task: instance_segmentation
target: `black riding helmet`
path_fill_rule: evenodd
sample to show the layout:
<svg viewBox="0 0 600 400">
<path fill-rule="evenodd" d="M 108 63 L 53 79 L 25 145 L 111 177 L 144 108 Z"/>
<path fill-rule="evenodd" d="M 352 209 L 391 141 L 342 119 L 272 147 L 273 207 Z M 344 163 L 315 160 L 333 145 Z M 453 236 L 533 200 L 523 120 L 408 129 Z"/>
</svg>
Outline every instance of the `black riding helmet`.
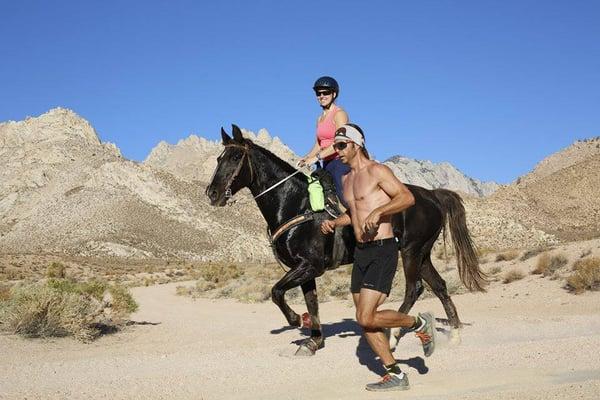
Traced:
<svg viewBox="0 0 600 400">
<path fill-rule="evenodd" d="M 339 87 L 338 82 L 333 78 L 328 76 L 325 76 L 318 78 L 315 82 L 313 86 L 313 90 L 324 89 L 329 89 L 331 90 L 338 95 L 339 95 Z"/>
</svg>

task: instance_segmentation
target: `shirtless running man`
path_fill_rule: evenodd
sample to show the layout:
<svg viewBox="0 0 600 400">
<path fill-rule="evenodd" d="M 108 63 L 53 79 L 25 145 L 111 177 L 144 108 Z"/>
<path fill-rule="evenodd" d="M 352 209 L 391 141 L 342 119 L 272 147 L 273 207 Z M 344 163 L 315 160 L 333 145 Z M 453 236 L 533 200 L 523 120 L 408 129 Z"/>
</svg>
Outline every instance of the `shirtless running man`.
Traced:
<svg viewBox="0 0 600 400">
<path fill-rule="evenodd" d="M 364 136 L 358 126 L 353 124 L 345 124 L 336 131 L 334 146 L 338 153 L 342 162 L 350 166 L 350 172 L 343 177 L 343 190 L 344 198 L 349 207 L 347 213 L 333 220 L 324 221 L 320 227 L 324 234 L 332 233 L 336 227 L 352 224 L 357 242 L 351 281 L 351 289 L 356 309 L 356 319 L 364 330 L 364 334 L 370 346 L 383 363 L 387 372 L 381 381 L 367 385 L 365 389 L 373 391 L 405 390 L 409 388 L 407 375 L 401 371 L 389 348 L 388 340 L 383 332 L 384 328 L 402 327 L 415 331 L 422 343 L 425 356 L 429 356 L 433 353 L 435 345 L 435 336 L 434 317 L 429 313 L 420 314 L 416 317 L 391 310 L 377 310 L 389 295 L 398 260 L 398 247 L 391 223 L 392 216 L 412 206 L 415 200 L 411 192 L 396 177 L 388 167 L 370 159 L 364 147 Z"/>
</svg>

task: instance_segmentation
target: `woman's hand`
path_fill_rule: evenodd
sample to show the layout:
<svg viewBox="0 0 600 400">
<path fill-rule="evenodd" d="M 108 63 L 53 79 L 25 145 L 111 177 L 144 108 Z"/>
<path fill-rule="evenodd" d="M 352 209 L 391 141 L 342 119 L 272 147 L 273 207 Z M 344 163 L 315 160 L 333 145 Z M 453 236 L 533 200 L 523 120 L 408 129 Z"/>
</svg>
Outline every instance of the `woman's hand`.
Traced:
<svg viewBox="0 0 600 400">
<path fill-rule="evenodd" d="M 313 157 L 306 157 L 302 158 L 298 161 L 297 166 L 301 168 L 306 166 L 310 166 L 314 164 L 318 161 L 318 158 L 315 156 L 311 156 Z"/>
</svg>

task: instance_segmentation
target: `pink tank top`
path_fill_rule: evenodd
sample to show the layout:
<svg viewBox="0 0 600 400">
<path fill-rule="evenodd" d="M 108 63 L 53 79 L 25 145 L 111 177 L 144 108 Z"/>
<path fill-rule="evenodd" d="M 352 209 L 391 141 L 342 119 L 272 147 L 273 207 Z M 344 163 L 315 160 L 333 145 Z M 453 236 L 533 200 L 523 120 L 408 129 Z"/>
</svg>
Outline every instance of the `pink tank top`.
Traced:
<svg viewBox="0 0 600 400">
<path fill-rule="evenodd" d="M 330 110 L 326 116 L 323 120 L 317 123 L 317 138 L 319 145 L 321 149 L 325 148 L 333 144 L 336 128 L 334 117 L 335 113 L 340 109 L 333 103 Z M 338 157 L 337 153 L 335 153 L 324 159 L 329 160 L 334 159 Z"/>
</svg>

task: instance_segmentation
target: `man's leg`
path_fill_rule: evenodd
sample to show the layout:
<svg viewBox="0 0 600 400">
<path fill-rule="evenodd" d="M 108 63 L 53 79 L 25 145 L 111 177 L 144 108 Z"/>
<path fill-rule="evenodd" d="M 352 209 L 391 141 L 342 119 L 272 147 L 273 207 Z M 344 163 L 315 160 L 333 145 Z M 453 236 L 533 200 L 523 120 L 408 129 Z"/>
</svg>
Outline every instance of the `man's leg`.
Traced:
<svg viewBox="0 0 600 400">
<path fill-rule="evenodd" d="M 374 290 L 362 288 L 360 294 L 353 293 L 353 297 L 357 310 L 357 320 L 364 330 L 365 337 L 373 351 L 377 354 L 384 365 L 386 372 L 381 381 L 375 383 L 367 384 L 366 389 L 370 391 L 381 391 L 404 390 L 409 389 L 409 384 L 407 376 L 401 370 L 390 350 L 387 338 L 381 328 L 372 325 L 378 308 L 387 298 L 386 294 Z"/>
<path fill-rule="evenodd" d="M 389 344 L 388 340 L 384 334 L 381 328 L 402 327 L 411 328 L 415 326 L 416 320 L 414 317 L 391 310 L 387 310 L 377 311 L 377 308 L 386 300 L 387 295 L 375 290 L 363 288 L 355 301 L 357 309 L 356 313 L 357 321 L 364 329 L 366 339 L 373 350 L 380 358 L 385 365 L 389 365 L 396 362 L 389 348 Z"/>
</svg>

